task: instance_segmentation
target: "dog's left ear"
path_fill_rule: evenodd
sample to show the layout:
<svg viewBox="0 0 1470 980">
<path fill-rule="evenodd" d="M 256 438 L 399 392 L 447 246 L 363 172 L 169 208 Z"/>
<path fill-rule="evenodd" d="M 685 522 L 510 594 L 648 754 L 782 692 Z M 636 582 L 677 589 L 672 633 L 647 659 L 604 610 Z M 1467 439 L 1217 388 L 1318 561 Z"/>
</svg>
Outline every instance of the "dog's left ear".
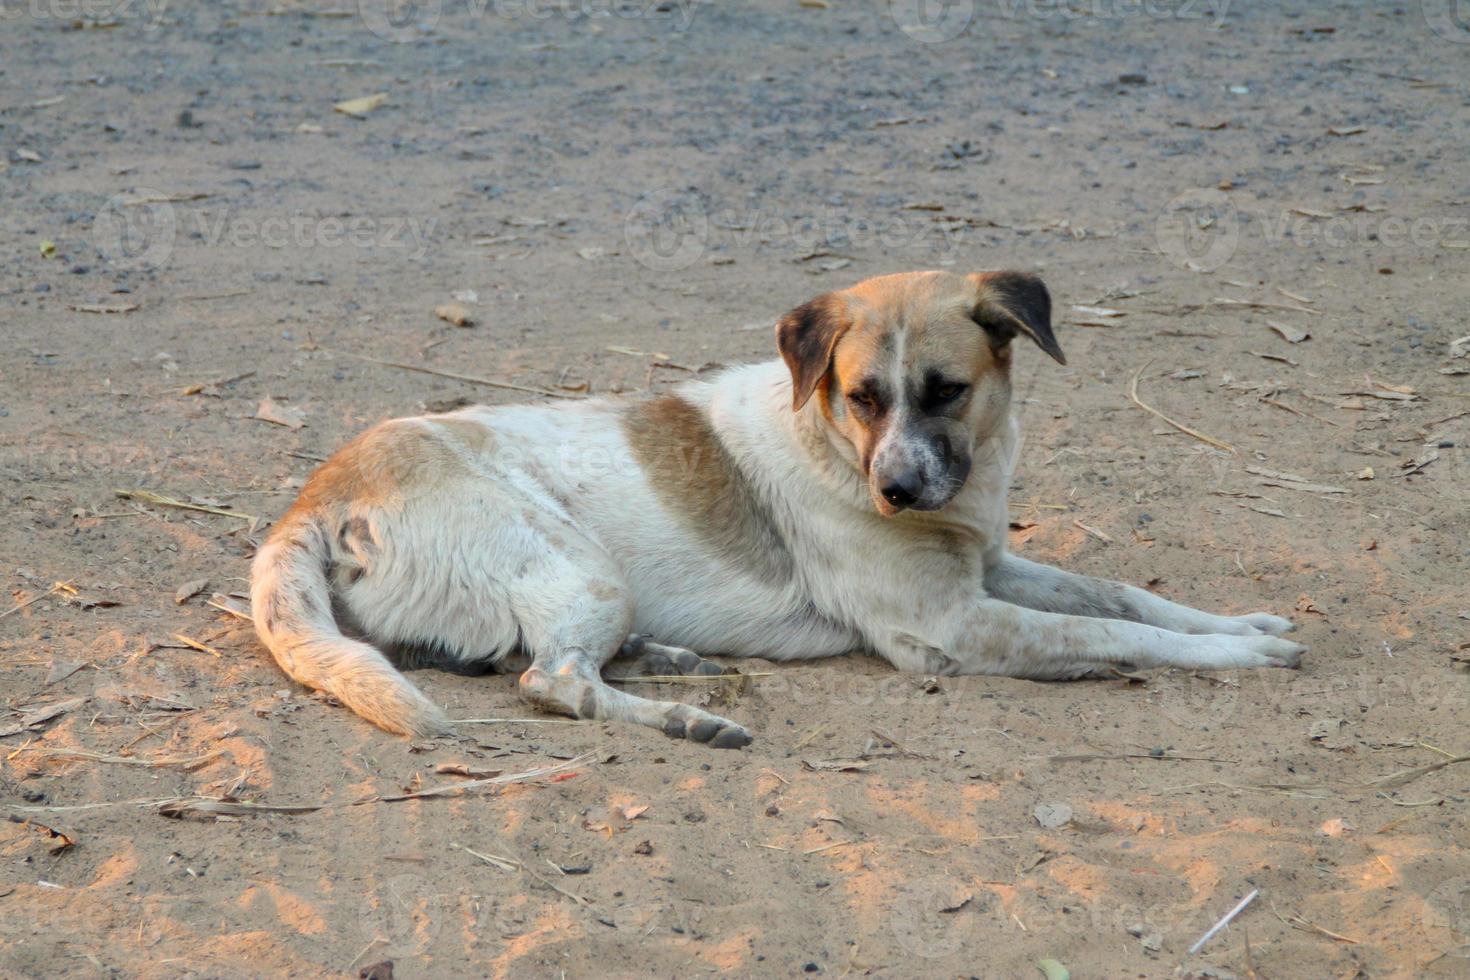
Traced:
<svg viewBox="0 0 1470 980">
<path fill-rule="evenodd" d="M 849 321 L 840 311 L 840 303 L 830 293 L 816 298 L 788 313 L 779 320 L 775 329 L 778 349 L 791 374 L 793 394 L 793 411 L 801 409 L 829 369 L 836 344 L 847 328 Z"/>
<path fill-rule="evenodd" d="M 1040 277 L 1017 271 L 972 274 L 966 277 L 977 289 L 977 298 L 970 316 L 987 332 L 997 349 L 1009 343 L 1018 333 L 1026 335 L 1061 365 L 1067 361 L 1051 329 L 1051 303 L 1049 294 Z"/>
</svg>

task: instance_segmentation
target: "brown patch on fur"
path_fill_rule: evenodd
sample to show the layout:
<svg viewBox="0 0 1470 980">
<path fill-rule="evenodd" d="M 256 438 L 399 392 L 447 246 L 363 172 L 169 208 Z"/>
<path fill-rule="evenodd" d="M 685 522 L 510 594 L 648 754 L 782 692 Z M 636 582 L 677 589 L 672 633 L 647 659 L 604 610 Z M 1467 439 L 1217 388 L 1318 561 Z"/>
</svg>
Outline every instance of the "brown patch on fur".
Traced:
<svg viewBox="0 0 1470 980">
<path fill-rule="evenodd" d="M 487 455 L 497 450 L 497 442 L 494 434 L 486 425 L 468 418 L 456 416 L 437 416 L 431 418 L 430 423 L 436 433 L 446 437 L 455 445 L 470 453 L 477 455 Z"/>
<path fill-rule="evenodd" d="M 670 395 L 629 407 L 622 419 L 630 446 L 660 500 L 691 536 L 706 543 L 718 557 L 765 580 L 790 578 L 793 564 L 788 548 L 758 494 L 719 439 L 703 411 L 678 396 Z"/>
</svg>

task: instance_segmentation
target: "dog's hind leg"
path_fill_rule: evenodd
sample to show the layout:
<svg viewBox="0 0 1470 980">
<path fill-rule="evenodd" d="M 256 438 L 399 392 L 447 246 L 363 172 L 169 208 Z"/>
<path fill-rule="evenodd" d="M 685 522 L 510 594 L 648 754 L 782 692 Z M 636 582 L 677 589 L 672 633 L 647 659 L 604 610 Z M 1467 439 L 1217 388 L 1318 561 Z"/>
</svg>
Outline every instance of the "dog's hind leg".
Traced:
<svg viewBox="0 0 1470 980">
<path fill-rule="evenodd" d="M 617 656 L 603 673 L 606 678 L 622 680 L 652 676 L 717 676 L 725 673 L 724 668 L 712 661 L 703 658 L 693 651 L 685 648 L 660 644 L 641 634 L 631 634 L 621 647 Z"/>
<path fill-rule="evenodd" d="M 521 694 L 538 707 L 579 718 L 630 721 L 659 729 L 669 736 L 687 738 L 719 748 L 739 748 L 751 742 L 751 735 L 740 725 L 691 705 L 646 699 L 607 686 L 600 669 L 620 651 L 628 639 L 633 612 L 633 599 L 615 563 L 600 547 L 566 526 L 557 530 L 554 551 L 542 553 L 512 593 L 512 609 L 533 662 L 519 679 Z"/>
</svg>

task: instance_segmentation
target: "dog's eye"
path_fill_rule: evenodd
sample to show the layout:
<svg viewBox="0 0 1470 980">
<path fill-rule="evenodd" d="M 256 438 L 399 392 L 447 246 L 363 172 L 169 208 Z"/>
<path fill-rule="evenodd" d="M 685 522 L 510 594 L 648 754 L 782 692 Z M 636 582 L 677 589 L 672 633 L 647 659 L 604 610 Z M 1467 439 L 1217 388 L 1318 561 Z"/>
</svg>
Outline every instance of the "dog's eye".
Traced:
<svg viewBox="0 0 1470 980">
<path fill-rule="evenodd" d="M 961 383 L 949 383 L 940 386 L 935 392 L 936 397 L 941 401 L 951 401 L 958 397 L 966 391 L 968 386 Z"/>
<path fill-rule="evenodd" d="M 868 390 L 857 390 L 848 393 L 847 397 L 850 404 L 868 414 L 875 414 L 878 408 L 877 398 Z"/>
</svg>

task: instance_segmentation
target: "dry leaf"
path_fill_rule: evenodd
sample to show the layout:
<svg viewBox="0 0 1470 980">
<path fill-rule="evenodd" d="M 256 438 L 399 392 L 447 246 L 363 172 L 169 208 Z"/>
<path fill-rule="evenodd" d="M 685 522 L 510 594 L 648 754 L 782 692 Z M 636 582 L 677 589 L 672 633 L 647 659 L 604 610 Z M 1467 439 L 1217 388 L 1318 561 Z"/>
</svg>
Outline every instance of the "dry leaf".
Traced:
<svg viewBox="0 0 1470 980">
<path fill-rule="evenodd" d="M 1295 344 L 1300 343 L 1311 337 L 1309 332 L 1293 326 L 1282 324 L 1268 320 L 1267 325 L 1289 343 Z"/>
<path fill-rule="evenodd" d="M 1083 315 L 1098 318 L 1110 318 L 1124 316 L 1127 312 L 1119 310 L 1102 307 L 1083 305 L 1073 305 L 1072 310 Z"/>
<path fill-rule="evenodd" d="M 387 93 L 377 93 L 372 95 L 344 101 L 334 104 L 335 111 L 357 118 L 362 118 L 384 104 L 387 99 Z"/>
<path fill-rule="evenodd" d="M 77 697 L 35 709 L 22 716 L 18 723 L 0 729 L 0 737 L 4 737 L 22 732 L 51 720 L 78 707 L 86 701 L 86 697 Z"/>
<path fill-rule="evenodd" d="M 456 304 L 443 304 L 435 308 L 434 312 L 437 317 L 457 327 L 469 327 L 474 325 L 468 310 L 463 306 Z"/>
<path fill-rule="evenodd" d="M 266 397 L 260 402 L 255 418 L 295 430 L 304 427 L 305 412 L 301 408 L 276 404 L 270 397 Z"/>
<path fill-rule="evenodd" d="M 1337 127 L 1328 127 L 1327 134 L 1335 136 L 1349 136 L 1359 134 L 1366 131 L 1366 127 L 1362 126 L 1357 126 Z"/>
<path fill-rule="evenodd" d="M 180 586 L 176 592 L 175 597 L 176 604 L 182 604 L 205 590 L 209 583 L 205 577 L 187 582 Z"/>
</svg>

